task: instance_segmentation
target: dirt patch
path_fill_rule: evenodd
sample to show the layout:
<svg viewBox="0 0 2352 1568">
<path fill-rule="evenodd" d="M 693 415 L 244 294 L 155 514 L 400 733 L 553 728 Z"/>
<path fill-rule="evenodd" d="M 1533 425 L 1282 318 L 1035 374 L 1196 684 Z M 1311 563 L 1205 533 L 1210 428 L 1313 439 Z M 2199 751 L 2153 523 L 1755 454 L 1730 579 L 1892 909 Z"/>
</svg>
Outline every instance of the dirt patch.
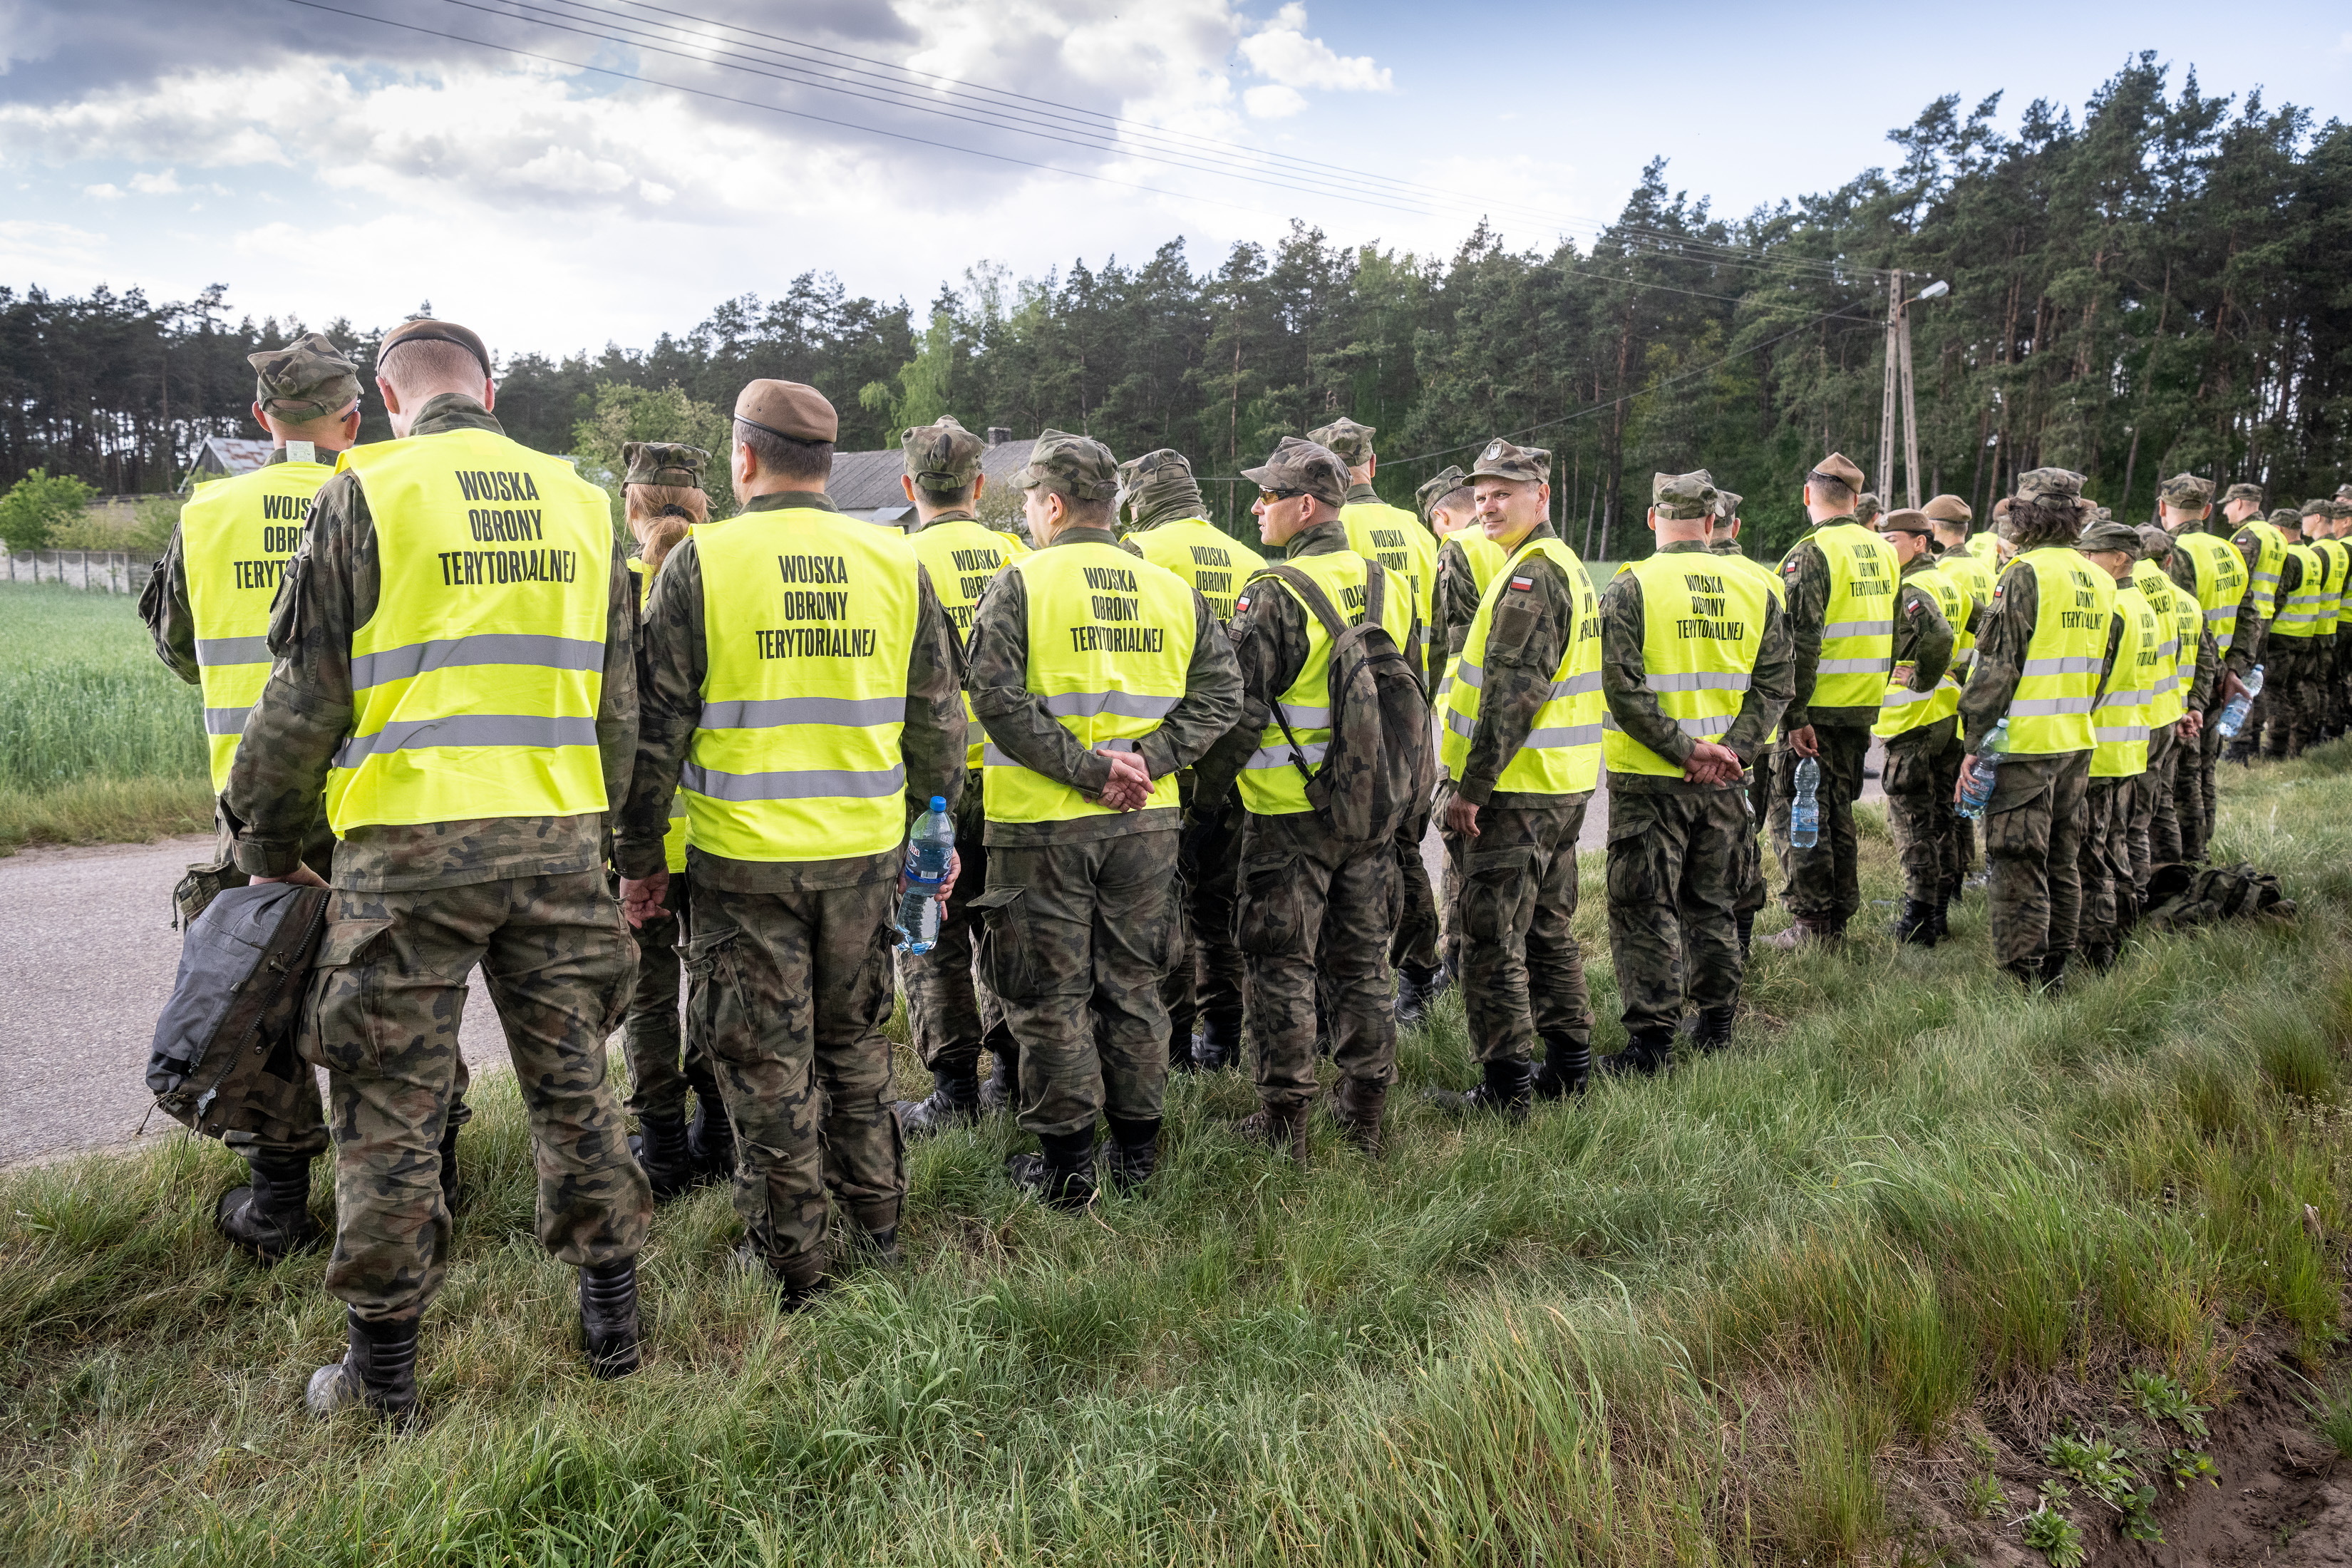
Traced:
<svg viewBox="0 0 2352 1568">
<path fill-rule="evenodd" d="M 2043 1444 L 2055 1433 L 2114 1434 L 2141 1456 L 2137 1468 L 2157 1486 L 2151 1515 L 2163 1532 L 2161 1543 L 2124 1538 L 2119 1513 L 2074 1487 L 2062 1511 L 2080 1529 L 2085 1564 L 2106 1568 L 2229 1568 L 2255 1564 L 2298 1568 L 2352 1563 L 2352 1471 L 2301 1405 L 2312 1387 L 2284 1339 L 2254 1338 L 2238 1345 L 2228 1375 L 2234 1393 L 2208 1416 L 2209 1437 L 2195 1441 L 2172 1426 L 2149 1422 L 2107 1383 L 2043 1384 L 2029 1410 L 1991 1405 L 1987 1424 L 1958 1432 L 1934 1457 L 1899 1467 L 1889 1488 L 1901 1563 L 1983 1564 L 1990 1568 L 2048 1568 L 2049 1557 L 2023 1544 L 2021 1521 L 2037 1504 L 2039 1488 L 2059 1475 L 2043 1458 Z M 2174 1447 L 2210 1455 L 2216 1478 L 2178 1486 L 2167 1472 Z"/>
</svg>

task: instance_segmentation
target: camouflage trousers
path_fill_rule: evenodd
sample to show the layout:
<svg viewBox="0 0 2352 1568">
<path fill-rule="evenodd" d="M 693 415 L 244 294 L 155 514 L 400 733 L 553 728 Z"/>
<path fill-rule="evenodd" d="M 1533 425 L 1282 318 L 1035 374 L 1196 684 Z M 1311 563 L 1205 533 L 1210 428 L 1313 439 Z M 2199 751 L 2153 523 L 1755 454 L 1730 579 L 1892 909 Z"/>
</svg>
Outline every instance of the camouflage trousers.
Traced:
<svg viewBox="0 0 2352 1568">
<path fill-rule="evenodd" d="M 2136 922 L 2138 906 L 2130 856 L 2130 824 L 2140 775 L 2089 778 L 2085 786 L 2078 862 L 2082 905 L 2075 947 L 2095 966 L 2104 968 L 2112 963 L 2123 939 Z"/>
<path fill-rule="evenodd" d="M 2179 862 L 2181 858 L 2181 833 L 2176 807 L 2175 773 L 2184 754 L 2193 749 L 2179 742 L 2177 722 L 2150 729 L 2147 771 L 2138 776 L 2132 801 L 2129 842 L 2134 896 L 2144 896 L 2155 866 Z"/>
<path fill-rule="evenodd" d="M 2320 663 L 2327 649 L 2317 638 L 2294 638 L 2273 636 L 2265 656 L 2265 683 L 2257 705 L 2268 707 L 2262 731 L 2262 754 L 2273 759 L 2293 758 L 2316 741 L 2325 718 L 2326 675 Z"/>
<path fill-rule="evenodd" d="M 1448 868 L 1456 879 L 1463 943 L 1460 980 L 1473 1060 L 1529 1062 L 1539 1040 L 1590 1046 L 1593 1019 L 1580 949 L 1571 929 L 1579 895 L 1577 846 L 1591 795 L 1587 793 L 1558 796 L 1512 795 L 1481 807 L 1475 838 L 1447 831 L 1444 838 Z"/>
<path fill-rule="evenodd" d="M 1963 754 L 1955 716 L 1893 736 L 1886 741 L 1884 781 L 1886 793 L 1886 821 L 1897 853 L 1906 903 L 1939 905 L 1958 854 L 1952 828 L 1957 817 L 1953 797 Z"/>
<path fill-rule="evenodd" d="M 1189 1052 L 1192 1039 L 1205 1023 L 1213 1022 L 1237 1037 L 1243 1020 L 1243 960 L 1234 944 L 1233 929 L 1237 897 L 1243 814 L 1236 796 L 1229 796 L 1225 810 L 1210 813 L 1186 828 L 1181 841 L 1169 966 L 1160 991 L 1168 1015 L 1171 1055 Z"/>
<path fill-rule="evenodd" d="M 1764 854 L 1759 837 L 1769 812 L 1776 745 L 1759 749 L 1744 782 L 1749 811 L 1741 839 L 1742 858 L 1738 895 L 1735 906 L 1736 913 L 1751 917 L 1765 907 L 1769 898 L 1768 881 L 1764 868 Z"/>
<path fill-rule="evenodd" d="M 985 816 L 980 776 L 974 772 L 958 802 L 955 841 L 960 865 L 956 891 L 943 911 L 935 944 L 926 954 L 911 955 L 893 950 L 899 987 L 907 996 L 910 1039 L 925 1068 L 953 1076 L 975 1074 L 984 1045 L 1009 1044 L 997 999 L 978 981 L 975 965 L 978 922 L 974 903 L 988 890 L 988 857 L 984 841 Z"/>
<path fill-rule="evenodd" d="M 635 967 L 635 947 L 599 871 L 586 871 L 410 892 L 335 892 L 308 1002 L 302 1055 L 328 1071 L 335 1153 L 337 1234 L 325 1287 L 365 1319 L 385 1320 L 420 1310 L 440 1289 L 448 1266 L 452 1222 L 440 1188 L 440 1140 L 464 1078 L 457 1043 L 467 973 L 478 963 L 497 1009 L 531 1125 L 537 1181 L 536 1237 L 562 1263 L 593 1266 L 631 1258 L 643 1245 L 652 1210 L 650 1185 L 627 1148 L 624 1115 L 607 1082 L 606 1040 L 618 1023 Z"/>
<path fill-rule="evenodd" d="M 1737 1004 L 1743 974 L 1735 910 L 1756 839 L 1748 805 L 1738 788 L 1661 792 L 1612 789 L 1606 877 L 1610 947 L 1628 1032 L 1675 1026 L 1686 1001 L 1703 1012 Z"/>
<path fill-rule="evenodd" d="M 1336 840 L 1315 812 L 1248 816 L 1242 843 L 1242 878 L 1235 931 L 1247 974 L 1245 993 L 1256 1087 L 1263 1104 L 1280 1107 L 1305 1105 L 1317 1092 L 1318 982 L 1327 993 L 1333 1060 L 1342 1076 L 1384 1084 L 1393 1079 L 1396 1039 L 1390 954 L 1398 916 L 1398 873 L 1393 842 L 1353 846 Z"/>
<path fill-rule="evenodd" d="M 2179 837 L 2179 861 L 2198 865 L 2205 859 L 2214 822 L 2214 774 L 2224 743 L 2215 725 L 2224 703 L 2218 697 L 2204 713 L 2202 730 L 2195 742 L 2183 742 L 2173 773 L 2173 799 Z"/>
<path fill-rule="evenodd" d="M 635 1117 L 686 1115 L 689 1090 L 719 1106 L 719 1089 L 704 1042 L 683 1027 L 680 1004 L 684 973 L 683 946 L 691 920 L 689 877 L 683 870 L 670 873 L 662 914 L 635 930 L 640 963 L 624 1017 L 624 1056 L 629 1068 L 630 1090 L 625 1108 Z"/>
<path fill-rule="evenodd" d="M 1410 815 L 1401 823 L 1393 843 L 1397 879 L 1399 910 L 1389 955 L 1391 966 L 1422 974 L 1435 969 L 1442 963 L 1441 927 L 1436 897 L 1422 851 L 1430 826 L 1431 813 L 1424 809 Z"/>
<path fill-rule="evenodd" d="M 981 900 L 980 969 L 998 998 L 1019 1053 L 1020 1128 L 1041 1136 L 1090 1135 L 1104 1114 L 1121 1122 L 1157 1122 L 1162 1115 L 1169 1044 L 1168 1016 L 1160 990 L 1175 936 L 1178 833 L 1153 830 L 1086 841 L 991 847 L 991 889 Z"/>
<path fill-rule="evenodd" d="M 882 1028 L 890 1008 L 895 879 L 830 889 L 754 893 L 716 889 L 707 878 L 697 879 L 688 954 L 690 994 L 698 1030 L 709 1046 L 738 1149 L 732 1199 L 754 1247 L 780 1272 L 824 1247 L 830 1193 L 853 1222 L 871 1233 L 896 1226 L 905 1188 L 903 1149 L 895 1113 L 891 1046 Z"/>
<path fill-rule="evenodd" d="M 1858 845 L 1853 824 L 1853 805 L 1862 790 L 1864 767 L 1872 736 L 1868 728 L 1853 726 L 1817 726 L 1820 825 L 1818 843 L 1811 848 L 1797 848 L 1789 841 L 1789 810 L 1795 797 L 1795 771 L 1801 760 L 1785 742 L 1776 750 L 1771 808 L 1768 818 L 1775 851 L 1783 874 L 1780 900 L 1794 919 L 1842 927 L 1862 906 L 1858 875 Z"/>
<path fill-rule="evenodd" d="M 1988 921 L 1996 963 L 2022 979 L 2038 978 L 2044 957 L 2074 952 L 2083 897 L 2079 863 L 2084 834 L 2084 805 L 2091 752 L 2005 756 L 1983 820 L 1989 868 Z"/>
</svg>

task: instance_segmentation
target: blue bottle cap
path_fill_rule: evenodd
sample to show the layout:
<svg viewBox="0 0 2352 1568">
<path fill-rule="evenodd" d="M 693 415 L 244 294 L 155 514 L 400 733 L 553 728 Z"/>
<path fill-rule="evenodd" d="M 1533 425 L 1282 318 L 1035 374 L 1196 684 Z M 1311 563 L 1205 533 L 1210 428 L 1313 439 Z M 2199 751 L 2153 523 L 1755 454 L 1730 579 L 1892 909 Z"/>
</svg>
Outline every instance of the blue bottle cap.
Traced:
<svg viewBox="0 0 2352 1568">
<path fill-rule="evenodd" d="M 943 812 L 946 804 L 943 796 L 934 795 L 930 800 L 930 810 L 937 812 Z"/>
</svg>

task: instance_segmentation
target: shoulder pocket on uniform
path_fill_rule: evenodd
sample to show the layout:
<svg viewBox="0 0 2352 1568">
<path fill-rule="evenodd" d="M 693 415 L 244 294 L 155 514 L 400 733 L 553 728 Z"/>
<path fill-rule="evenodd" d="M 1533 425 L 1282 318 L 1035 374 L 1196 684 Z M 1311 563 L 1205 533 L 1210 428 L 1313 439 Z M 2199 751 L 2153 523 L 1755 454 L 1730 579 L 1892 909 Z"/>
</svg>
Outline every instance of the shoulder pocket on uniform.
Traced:
<svg viewBox="0 0 2352 1568">
<path fill-rule="evenodd" d="M 978 923 L 975 959 L 981 977 L 1000 998 L 1015 1002 L 1030 1000 L 1039 994 L 1042 973 L 1024 920 L 1024 886 L 993 886 L 970 903 Z"/>
</svg>

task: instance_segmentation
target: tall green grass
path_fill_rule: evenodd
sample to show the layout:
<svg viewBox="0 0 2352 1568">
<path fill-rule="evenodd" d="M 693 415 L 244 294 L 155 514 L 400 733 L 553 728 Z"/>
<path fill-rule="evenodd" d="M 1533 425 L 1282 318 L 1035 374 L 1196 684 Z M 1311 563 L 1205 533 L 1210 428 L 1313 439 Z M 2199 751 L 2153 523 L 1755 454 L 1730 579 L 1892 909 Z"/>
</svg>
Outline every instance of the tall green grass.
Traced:
<svg viewBox="0 0 2352 1568">
<path fill-rule="evenodd" d="M 1654 1081 L 1610 1084 L 1517 1127 L 1445 1122 L 1416 1103 L 1420 1087 L 1472 1077 L 1456 1004 L 1405 1040 L 1392 1150 L 1371 1163 L 1318 1125 L 1312 1168 L 1297 1171 L 1230 1131 L 1253 1097 L 1235 1077 L 1178 1081 L 1156 1190 L 1068 1217 L 1015 1199 L 1000 1171 L 1017 1138 L 1001 1121 L 912 1148 L 904 1269 L 856 1274 L 813 1311 L 780 1317 L 769 1291 L 723 1267 L 738 1223 L 715 1191 L 660 1212 L 644 1263 L 650 1339 L 643 1373 L 610 1386 L 588 1379 L 573 1346 L 573 1283 L 532 1244 L 530 1142 L 509 1079 L 481 1079 L 450 1283 L 427 1317 L 422 1373 L 434 1422 L 406 1437 L 301 1415 L 302 1383 L 342 1338 L 316 1256 L 266 1271 L 233 1257 L 209 1230 L 212 1202 L 240 1167 L 215 1146 L 187 1142 L 0 1178 L 0 1540 L 28 1563 L 1740 1563 L 1880 1559 L 1904 1524 L 1887 1477 L 1983 1417 L 2027 1422 L 2053 1375 L 2112 1388 L 2126 1367 L 2165 1371 L 2205 1405 L 2225 1399 L 2242 1330 L 2277 1325 L 2315 1362 L 2338 1340 L 2352 1133 L 2342 1110 L 2352 1008 L 2345 868 L 2352 865 L 2352 747 L 2308 762 L 2229 779 L 2221 854 L 2260 853 L 2302 902 L 2301 921 L 2137 942 L 2117 971 L 2037 1001 L 1990 970 L 1977 902 L 1931 954 L 1865 936 L 1843 953 L 1762 954 L 1735 1048 Z M 1580 930 L 1600 936 L 1599 861 L 1588 859 Z M 1894 866 L 1869 846 L 1864 893 L 1891 896 Z M 1597 994 L 1612 995 L 1604 943 L 1593 942 Z M 1604 1000 L 1603 1047 L 1622 1038 Z"/>
<path fill-rule="evenodd" d="M 0 584 L 0 851 L 23 842 L 147 837 L 155 832 L 200 830 L 211 818 L 200 695 L 159 662 L 130 596 L 89 593 L 53 584 Z"/>
</svg>

